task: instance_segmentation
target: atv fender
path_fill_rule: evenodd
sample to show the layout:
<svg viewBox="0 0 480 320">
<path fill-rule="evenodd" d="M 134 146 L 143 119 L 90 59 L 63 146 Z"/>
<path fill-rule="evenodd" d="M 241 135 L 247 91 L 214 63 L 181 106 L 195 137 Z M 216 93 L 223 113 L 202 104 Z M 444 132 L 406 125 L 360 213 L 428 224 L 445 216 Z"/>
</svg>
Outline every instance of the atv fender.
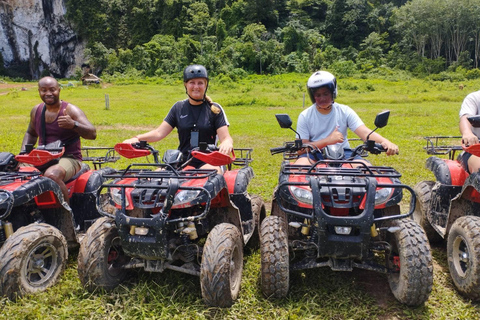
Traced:
<svg viewBox="0 0 480 320">
<path fill-rule="evenodd" d="M 470 215 L 480 216 L 480 175 L 478 172 L 470 175 L 466 180 L 463 187 L 461 192 L 457 196 L 452 199 L 449 212 L 448 219 L 446 234 L 448 234 L 449 231 L 454 222 L 460 217 Z"/>
<path fill-rule="evenodd" d="M 27 182 L 12 192 L 14 203 L 13 207 L 24 205 L 34 199 L 39 209 L 47 209 L 44 215 L 45 222 L 59 229 L 63 233 L 68 243 L 76 242 L 75 226 L 73 213 L 70 207 L 63 199 L 63 195 L 58 184 L 49 178 L 43 176 L 39 176 Z"/>
<path fill-rule="evenodd" d="M 100 217 L 100 215 L 97 209 L 96 204 L 97 191 L 104 181 L 103 174 L 112 174 L 115 170 L 107 167 L 96 171 L 89 170 L 88 172 L 82 174 L 76 181 L 75 188 L 70 200 L 71 206 L 74 213 L 75 224 L 78 230 L 82 231 L 86 231 L 93 221 Z"/>
<path fill-rule="evenodd" d="M 461 165 L 458 161 L 443 159 L 433 156 L 426 159 L 426 168 L 433 172 L 437 181 L 442 184 L 449 185 L 462 186 L 469 174 L 463 169 Z"/>
<path fill-rule="evenodd" d="M 240 169 L 228 171 L 224 173 L 224 178 L 225 178 L 230 196 L 230 200 L 233 202 L 234 206 L 240 210 L 241 217 L 241 221 L 244 222 L 252 219 L 253 217 L 252 206 L 250 197 L 248 196 L 247 189 L 250 181 L 254 176 L 253 169 L 250 167 L 245 167 Z"/>
<path fill-rule="evenodd" d="M 234 225 L 238 228 L 239 232 L 244 235 L 240 211 L 230 200 L 230 205 L 224 207 L 212 208 L 209 214 L 209 223 L 211 228 L 222 223 L 229 223 Z M 242 235 L 242 244 L 245 245 L 244 237 Z"/>
</svg>

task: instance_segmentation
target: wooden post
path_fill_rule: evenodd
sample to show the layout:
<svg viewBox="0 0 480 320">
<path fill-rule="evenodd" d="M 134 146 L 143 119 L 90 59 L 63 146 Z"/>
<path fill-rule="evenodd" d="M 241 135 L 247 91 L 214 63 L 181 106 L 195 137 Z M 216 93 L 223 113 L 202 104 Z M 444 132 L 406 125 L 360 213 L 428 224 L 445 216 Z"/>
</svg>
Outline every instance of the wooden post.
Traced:
<svg viewBox="0 0 480 320">
<path fill-rule="evenodd" d="M 109 95 L 107 94 L 105 94 L 105 102 L 106 110 L 109 110 Z"/>
</svg>

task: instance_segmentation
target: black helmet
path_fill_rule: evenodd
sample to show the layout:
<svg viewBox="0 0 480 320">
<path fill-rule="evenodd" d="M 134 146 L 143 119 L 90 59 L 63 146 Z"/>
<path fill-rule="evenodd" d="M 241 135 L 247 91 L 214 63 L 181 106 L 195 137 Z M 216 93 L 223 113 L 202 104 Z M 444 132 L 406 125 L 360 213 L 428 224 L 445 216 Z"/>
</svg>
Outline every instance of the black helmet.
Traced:
<svg viewBox="0 0 480 320">
<path fill-rule="evenodd" d="M 184 70 L 183 74 L 183 78 L 184 82 L 186 82 L 191 79 L 198 78 L 206 78 L 208 81 L 208 76 L 207 71 L 205 67 L 201 65 L 188 65 Z"/>
</svg>

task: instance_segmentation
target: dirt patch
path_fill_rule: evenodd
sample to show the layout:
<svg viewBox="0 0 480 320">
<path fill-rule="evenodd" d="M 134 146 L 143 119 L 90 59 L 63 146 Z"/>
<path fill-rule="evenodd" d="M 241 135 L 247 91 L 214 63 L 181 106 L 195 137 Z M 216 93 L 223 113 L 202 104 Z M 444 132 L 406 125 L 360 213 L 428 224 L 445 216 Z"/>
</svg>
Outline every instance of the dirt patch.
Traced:
<svg viewBox="0 0 480 320">
<path fill-rule="evenodd" d="M 28 83 L 1 83 L 0 81 L 0 95 L 5 95 L 12 92 L 32 90 L 32 89 L 36 88 L 36 84 Z"/>
</svg>

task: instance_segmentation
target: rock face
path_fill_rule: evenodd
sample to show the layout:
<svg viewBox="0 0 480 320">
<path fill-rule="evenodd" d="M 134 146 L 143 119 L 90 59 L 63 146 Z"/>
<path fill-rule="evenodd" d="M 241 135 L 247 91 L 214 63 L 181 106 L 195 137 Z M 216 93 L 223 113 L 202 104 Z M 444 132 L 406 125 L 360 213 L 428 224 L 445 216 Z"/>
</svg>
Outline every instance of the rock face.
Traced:
<svg viewBox="0 0 480 320">
<path fill-rule="evenodd" d="M 12 70 L 17 74 L 26 78 L 37 79 L 43 75 L 51 74 L 56 77 L 67 77 L 73 74 L 75 67 L 82 64 L 84 45 L 78 38 L 73 30 L 64 17 L 66 10 L 63 0 L 0 0 L 0 53 L 3 58 L 5 68 Z"/>
</svg>

